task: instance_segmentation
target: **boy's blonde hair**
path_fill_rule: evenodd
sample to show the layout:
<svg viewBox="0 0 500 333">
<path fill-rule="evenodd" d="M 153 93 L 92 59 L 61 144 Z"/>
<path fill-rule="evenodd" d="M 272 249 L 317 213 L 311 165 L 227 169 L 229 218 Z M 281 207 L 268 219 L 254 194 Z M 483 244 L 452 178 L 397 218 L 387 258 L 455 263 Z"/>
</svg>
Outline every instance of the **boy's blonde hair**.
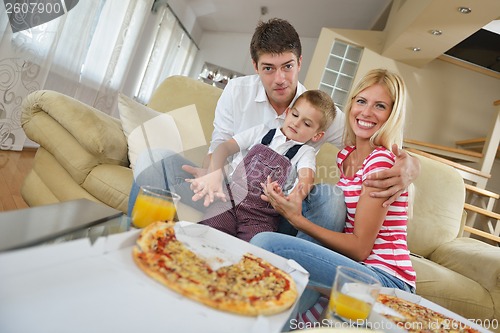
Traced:
<svg viewBox="0 0 500 333">
<path fill-rule="evenodd" d="M 387 90 L 393 103 L 391 113 L 388 119 L 382 126 L 370 139 L 370 141 L 373 147 L 382 146 L 390 150 L 394 143 L 402 147 L 404 123 L 406 110 L 406 87 L 403 80 L 400 76 L 385 69 L 375 69 L 368 72 L 361 80 L 351 92 L 348 102 L 345 108 L 346 119 L 344 137 L 344 141 L 346 145 L 355 145 L 356 137 L 353 130 L 350 125 L 349 118 L 353 101 L 360 92 L 376 84 L 382 84 Z"/>
<path fill-rule="evenodd" d="M 321 112 L 322 116 L 319 129 L 321 131 L 325 131 L 332 123 L 336 115 L 336 108 L 334 103 L 331 97 L 326 93 L 320 90 L 308 90 L 303 93 L 295 100 L 294 105 L 300 100 L 304 99 L 310 103 L 317 111 Z"/>
</svg>

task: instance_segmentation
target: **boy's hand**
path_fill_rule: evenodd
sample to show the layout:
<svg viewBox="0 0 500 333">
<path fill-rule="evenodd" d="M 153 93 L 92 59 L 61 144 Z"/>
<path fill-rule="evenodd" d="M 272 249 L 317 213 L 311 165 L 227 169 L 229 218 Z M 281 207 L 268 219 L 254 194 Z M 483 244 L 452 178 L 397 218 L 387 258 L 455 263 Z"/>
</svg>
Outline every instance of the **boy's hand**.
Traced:
<svg viewBox="0 0 500 333">
<path fill-rule="evenodd" d="M 182 170 L 193 175 L 193 178 L 199 178 L 207 174 L 208 170 L 203 168 L 195 167 L 194 167 L 190 165 L 182 165 Z"/>
<path fill-rule="evenodd" d="M 197 201 L 203 198 L 204 200 L 204 206 L 207 207 L 217 199 L 226 202 L 227 200 L 226 196 L 224 192 L 223 180 L 224 178 L 221 170 L 217 170 L 213 172 L 208 173 L 203 176 L 193 179 L 186 179 L 186 181 L 190 183 L 190 189 L 193 190 L 194 194 L 192 198 L 193 201 Z M 199 169 L 198 167 L 193 169 Z"/>
</svg>

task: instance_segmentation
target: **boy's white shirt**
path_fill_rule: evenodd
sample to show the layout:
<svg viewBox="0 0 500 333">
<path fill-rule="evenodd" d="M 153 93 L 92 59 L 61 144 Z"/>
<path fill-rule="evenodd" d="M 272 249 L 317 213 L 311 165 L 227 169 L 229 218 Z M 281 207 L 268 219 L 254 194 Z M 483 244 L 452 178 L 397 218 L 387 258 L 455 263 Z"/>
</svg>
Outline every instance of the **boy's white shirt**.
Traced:
<svg viewBox="0 0 500 333">
<path fill-rule="evenodd" d="M 316 150 L 310 145 L 292 140 L 288 140 L 279 128 L 277 128 L 273 138 L 268 146 L 271 149 L 282 155 L 283 155 L 292 147 L 297 144 L 304 144 L 298 151 L 296 155 L 290 160 L 291 164 L 295 167 L 297 171 L 303 168 L 309 168 L 315 171 L 316 167 L 315 162 Z M 237 143 L 240 148 L 240 152 L 234 155 L 230 164 L 228 173 L 231 177 L 237 165 L 243 161 L 243 159 L 251 148 L 257 144 L 261 143 L 263 137 L 268 133 L 271 128 L 266 125 L 262 124 L 246 130 L 234 136 L 233 138 Z M 295 183 L 299 180 L 297 179 Z"/>
</svg>

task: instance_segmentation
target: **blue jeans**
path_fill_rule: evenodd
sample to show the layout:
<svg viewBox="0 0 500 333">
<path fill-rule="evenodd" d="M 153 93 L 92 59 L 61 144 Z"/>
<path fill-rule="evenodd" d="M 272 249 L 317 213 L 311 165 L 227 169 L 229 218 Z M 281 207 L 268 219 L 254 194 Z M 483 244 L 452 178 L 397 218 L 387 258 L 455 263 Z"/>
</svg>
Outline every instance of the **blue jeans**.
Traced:
<svg viewBox="0 0 500 333">
<path fill-rule="evenodd" d="M 251 243 L 283 257 L 295 260 L 310 273 L 309 285 L 328 289 L 332 287 L 337 266 L 347 266 L 355 268 L 375 277 L 381 282 L 384 287 L 396 288 L 411 292 L 411 287 L 401 280 L 386 274 L 378 269 L 363 264 L 325 247 L 306 240 L 291 236 L 277 233 L 265 232 L 258 234 L 252 238 Z"/>
<path fill-rule="evenodd" d="M 302 215 L 316 224 L 328 229 L 340 232 L 342 233 L 345 225 L 346 209 L 343 193 L 341 189 L 336 186 L 327 184 L 315 184 L 311 191 L 302 204 Z M 315 239 L 302 232 L 298 232 L 286 219 L 282 217 L 280 223 L 278 231 L 280 233 L 291 235 L 317 243 Z"/>
<path fill-rule="evenodd" d="M 345 256 L 316 243 L 288 235 L 276 233 L 263 232 L 258 234 L 252 238 L 251 243 L 262 248 L 286 258 L 293 259 L 309 272 L 310 276 L 308 286 L 313 287 L 318 287 L 330 289 L 332 287 L 336 270 L 338 266 L 346 266 L 358 269 L 374 277 L 380 281 L 383 287 L 397 288 L 410 292 L 414 292 L 414 288 L 397 278 L 387 274 L 379 269 L 370 267 L 355 261 Z M 312 289 L 306 289 L 300 299 L 298 306 L 290 318 L 295 318 L 295 314 L 304 312 L 313 306 L 318 300 L 320 293 Z"/>
<path fill-rule="evenodd" d="M 158 153 L 154 162 L 148 158 L 147 154 L 141 155 L 137 161 L 134 173 L 134 179 L 129 196 L 127 216 L 130 216 L 138 194 L 140 186 L 146 185 L 153 186 L 169 190 L 176 193 L 181 197 L 180 201 L 200 211 L 204 212 L 203 200 L 193 202 L 191 199 L 194 193 L 190 188 L 190 184 L 184 180 L 188 178 L 192 178 L 192 175 L 182 170 L 182 165 L 187 165 L 196 166 L 195 164 L 182 156 L 165 150 Z"/>
</svg>

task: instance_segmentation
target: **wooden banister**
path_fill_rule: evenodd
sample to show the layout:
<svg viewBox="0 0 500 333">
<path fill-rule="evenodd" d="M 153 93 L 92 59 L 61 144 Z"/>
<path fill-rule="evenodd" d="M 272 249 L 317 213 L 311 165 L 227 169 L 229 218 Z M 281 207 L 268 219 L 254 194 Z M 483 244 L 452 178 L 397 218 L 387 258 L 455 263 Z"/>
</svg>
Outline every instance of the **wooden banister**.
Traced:
<svg viewBox="0 0 500 333">
<path fill-rule="evenodd" d="M 495 199 L 499 199 L 500 197 L 500 195 L 494 192 L 493 192 L 483 189 L 477 187 L 469 184 L 465 184 L 465 188 L 469 191 L 479 195 L 489 197 Z"/>
<path fill-rule="evenodd" d="M 477 176 L 488 179 L 492 177 L 490 176 L 492 175 L 484 173 L 476 169 L 471 168 L 466 166 L 449 160 L 432 154 L 421 151 L 417 149 L 409 148 L 407 148 L 406 151 L 423 156 L 427 157 L 434 160 L 447 164 L 457 169 L 474 175 Z"/>
<path fill-rule="evenodd" d="M 403 142 L 403 146 L 407 148 L 411 148 L 416 149 L 437 155 L 445 157 L 449 159 L 464 161 L 469 162 L 479 162 L 482 157 L 482 153 L 475 151 L 451 147 L 429 143 L 411 139 L 405 139 Z"/>
<path fill-rule="evenodd" d="M 484 146 L 486 142 L 487 138 L 483 137 L 481 138 L 477 138 L 464 140 L 460 140 L 455 142 L 456 145 L 459 146 L 463 147 L 463 149 L 480 152 L 482 153 Z M 500 147 L 498 147 L 497 150 L 495 158 L 500 158 Z"/>
<path fill-rule="evenodd" d="M 464 209 L 466 209 L 466 210 L 478 213 L 492 219 L 500 220 L 500 214 L 482 208 L 466 203 L 464 205 Z"/>
<path fill-rule="evenodd" d="M 425 147 L 431 148 L 444 151 L 445 152 L 447 152 L 461 154 L 473 157 L 481 158 L 483 154 L 476 152 L 463 149 L 450 147 L 441 145 L 433 144 L 420 141 L 411 139 L 405 139 L 403 143 L 419 145 Z"/>
<path fill-rule="evenodd" d="M 492 240 L 498 243 L 500 243 L 500 237 L 491 234 L 472 227 L 466 226 L 464 226 L 464 231 L 483 237 L 487 239 Z"/>
<path fill-rule="evenodd" d="M 455 142 L 455 144 L 460 146 L 464 145 L 479 144 L 484 144 L 486 140 L 486 137 L 481 137 L 483 138 L 477 138 L 465 140 L 460 140 Z"/>
</svg>

